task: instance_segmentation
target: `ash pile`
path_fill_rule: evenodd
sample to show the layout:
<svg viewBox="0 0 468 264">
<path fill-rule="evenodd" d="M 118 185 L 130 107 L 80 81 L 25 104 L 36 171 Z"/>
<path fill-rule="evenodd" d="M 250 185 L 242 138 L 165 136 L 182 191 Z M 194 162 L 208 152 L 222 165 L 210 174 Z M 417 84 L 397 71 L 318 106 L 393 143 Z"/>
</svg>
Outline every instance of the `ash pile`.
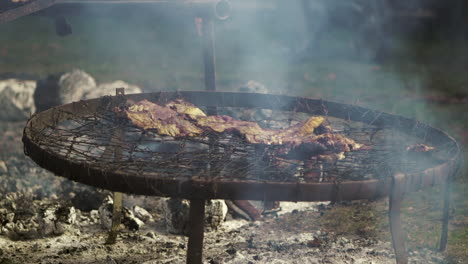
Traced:
<svg viewBox="0 0 468 264">
<path fill-rule="evenodd" d="M 27 80 L 11 77 L 0 82 L 0 263 L 143 263 L 147 264 L 164 263 L 185 263 L 187 238 L 189 222 L 188 214 L 189 206 L 187 201 L 178 199 L 124 195 L 124 203 L 122 223 L 116 245 L 104 245 L 107 233 L 111 226 L 113 205 L 112 193 L 77 183 L 58 177 L 39 167 L 23 154 L 21 138 L 26 119 L 33 113 L 56 105 L 108 95 L 113 95 L 116 88 L 124 87 L 127 93 L 140 93 L 143 89 L 121 81 L 99 84 L 91 76 L 81 70 L 50 76 L 43 80 Z M 320 217 L 332 206 L 328 203 L 282 203 L 264 211 L 265 203 L 215 200 L 207 202 L 206 232 L 204 254 L 207 263 L 394 263 L 393 249 L 389 241 L 380 241 L 371 237 L 341 236 L 325 230 L 319 223 Z M 441 254 L 427 250 L 411 252 L 410 263 L 444 263 Z M 267 93 L 268 89 L 256 82 L 250 81 L 239 91 Z M 254 115 L 256 119 L 268 118 L 272 113 L 265 110 L 252 113 L 236 113 L 240 115 Z M 308 219 L 309 225 L 303 226 L 293 219 Z"/>
</svg>

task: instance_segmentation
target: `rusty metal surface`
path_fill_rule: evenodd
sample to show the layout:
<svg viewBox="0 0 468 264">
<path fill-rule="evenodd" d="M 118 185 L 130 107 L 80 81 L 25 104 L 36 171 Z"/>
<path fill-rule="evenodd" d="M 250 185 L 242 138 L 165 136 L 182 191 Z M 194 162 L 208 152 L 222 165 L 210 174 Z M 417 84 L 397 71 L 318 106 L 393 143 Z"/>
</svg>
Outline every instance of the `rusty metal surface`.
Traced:
<svg viewBox="0 0 468 264">
<path fill-rule="evenodd" d="M 0 11 L 0 24 L 12 21 L 18 18 L 34 13 L 47 8 L 53 5 L 58 1 L 56 0 L 34 0 L 32 1 L 27 3 L 13 8 L 5 11 Z"/>
<path fill-rule="evenodd" d="M 204 233 L 205 211 L 205 200 L 196 199 L 192 199 L 190 202 L 189 217 L 190 215 L 190 231 L 187 249 L 187 254 L 186 263 L 195 264 L 203 264 L 203 247 Z"/>
<path fill-rule="evenodd" d="M 405 194 L 404 182 L 405 176 L 404 174 L 397 174 L 392 177 L 392 184 L 391 191 L 389 199 L 389 217 L 390 229 L 392 237 L 392 244 L 395 252 L 396 264 L 408 264 L 408 255 L 406 249 L 405 243 L 406 239 L 406 234 L 404 233 L 402 228 L 400 215 L 403 198 Z"/>
<path fill-rule="evenodd" d="M 16 3 L 8 4 L 3 10 L 0 4 L 0 24 L 9 22 L 14 20 L 34 13 L 46 9 L 47 15 L 60 16 L 70 14 L 75 14 L 83 10 L 83 7 L 90 6 L 96 7 L 97 10 L 112 7 L 121 7 L 125 9 L 143 7 L 155 6 L 163 8 L 173 8 L 190 10 L 195 15 L 203 14 L 221 20 L 228 18 L 231 11 L 231 4 L 226 0 L 177 0 L 173 1 L 169 0 L 30 0 L 29 2 L 23 3 Z M 108 15 L 108 10 L 103 13 Z M 111 9 L 113 12 L 117 9 Z M 55 6 L 49 9 L 47 8 Z"/>
<path fill-rule="evenodd" d="M 385 177 L 357 180 L 338 179 L 320 182 L 267 180 L 263 179 L 237 178 L 235 174 L 217 178 L 204 177 L 199 175 L 186 178 L 163 176 L 157 173 L 130 173 L 123 168 L 108 169 L 85 161 L 79 161 L 66 158 L 58 152 L 50 151 L 41 143 L 38 131 L 54 128 L 57 123 L 77 117 L 83 118 L 95 115 L 109 106 L 118 104 L 118 97 L 108 97 L 101 99 L 96 99 L 65 105 L 36 114 L 28 122 L 25 128 L 23 139 L 26 154 L 41 166 L 57 174 L 79 182 L 115 191 L 147 195 L 169 196 L 193 199 L 208 199 L 310 201 L 371 199 L 390 195 L 391 177 Z M 200 106 L 263 108 L 285 111 L 301 112 L 309 114 L 324 115 L 341 119 L 345 122 L 360 122 L 394 129 L 425 140 L 425 142 L 439 146 L 452 145 L 450 156 L 442 162 L 420 170 L 405 173 L 403 188 L 405 192 L 417 190 L 444 182 L 455 170 L 459 161 L 459 150 L 456 142 L 443 132 L 414 120 L 356 106 L 329 102 L 315 99 L 284 96 L 241 93 L 211 92 L 162 92 L 144 94 L 126 95 L 125 99 L 137 101 L 145 98 L 153 101 L 166 100 L 173 98 L 183 98 Z"/>
</svg>

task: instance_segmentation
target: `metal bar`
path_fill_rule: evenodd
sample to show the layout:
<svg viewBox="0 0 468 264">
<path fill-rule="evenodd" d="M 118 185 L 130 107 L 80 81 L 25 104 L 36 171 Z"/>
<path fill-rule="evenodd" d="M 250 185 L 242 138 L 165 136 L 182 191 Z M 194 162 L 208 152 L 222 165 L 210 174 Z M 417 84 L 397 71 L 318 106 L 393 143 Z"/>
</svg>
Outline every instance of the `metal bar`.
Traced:
<svg viewBox="0 0 468 264">
<path fill-rule="evenodd" d="M 445 183 L 444 184 L 444 192 L 443 190 L 444 202 L 443 212 L 442 225 L 441 236 L 440 240 L 439 249 L 440 251 L 444 251 L 446 248 L 447 243 L 448 239 L 448 229 L 450 205 L 452 180 L 459 170 L 460 164 L 458 164 L 453 173 L 450 173 L 447 178 Z"/>
<path fill-rule="evenodd" d="M 389 200 L 389 213 L 390 229 L 392 237 L 392 242 L 395 253 L 396 263 L 399 264 L 408 264 L 408 256 L 405 247 L 405 235 L 401 227 L 401 221 L 400 217 L 401 205 L 405 191 L 404 192 L 404 187 L 405 174 L 395 174 L 392 179 L 392 185 Z"/>
<path fill-rule="evenodd" d="M 49 7 L 55 4 L 57 0 L 35 0 L 33 2 L 0 13 L 0 24 L 9 22 L 21 17 L 28 15 Z"/>
<path fill-rule="evenodd" d="M 203 17 L 202 28 L 203 53 L 204 66 L 205 86 L 206 91 L 216 91 L 216 80 L 215 59 L 215 55 L 214 32 L 214 26 L 213 19 L 208 17 Z"/>
<path fill-rule="evenodd" d="M 205 200 L 201 199 L 194 199 L 190 201 L 190 209 L 189 213 L 190 219 L 190 231 L 188 243 L 187 256 L 187 264 L 202 264 L 203 246 L 204 230 L 205 208 Z"/>
<path fill-rule="evenodd" d="M 108 234 L 105 244 L 115 244 L 117 236 L 121 222 L 122 212 L 122 202 L 123 198 L 121 192 L 114 192 L 113 203 L 113 207 L 112 224 L 111 229 Z"/>
<path fill-rule="evenodd" d="M 120 192 L 114 192 L 113 203 L 112 225 L 107 238 L 105 244 L 115 244 L 117 236 L 121 222 L 123 205 L 123 194 Z M 123 129 L 117 129 L 114 134 L 110 141 L 110 146 L 105 149 L 103 156 L 108 155 L 106 156 L 113 155 L 109 152 L 113 152 L 114 160 L 117 161 L 122 159 L 122 150 L 119 146 L 119 141 L 121 141 L 124 135 Z M 116 96 L 124 96 L 125 92 L 124 93 L 124 88 L 116 88 Z"/>
<path fill-rule="evenodd" d="M 215 54 L 214 31 L 214 23 L 212 17 L 206 16 L 202 18 L 201 28 L 203 47 L 204 74 L 205 86 L 206 91 L 216 91 L 216 81 L 215 58 Z M 207 107 L 207 115 L 216 115 L 217 111 L 216 107 Z"/>
</svg>

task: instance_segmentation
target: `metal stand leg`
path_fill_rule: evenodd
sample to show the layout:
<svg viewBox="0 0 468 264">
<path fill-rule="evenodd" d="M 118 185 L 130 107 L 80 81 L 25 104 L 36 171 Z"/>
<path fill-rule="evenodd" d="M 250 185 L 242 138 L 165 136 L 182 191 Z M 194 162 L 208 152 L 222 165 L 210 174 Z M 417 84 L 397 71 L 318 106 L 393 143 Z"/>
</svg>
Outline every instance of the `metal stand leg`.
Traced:
<svg viewBox="0 0 468 264">
<path fill-rule="evenodd" d="M 115 244 L 118 231 L 121 223 L 122 211 L 122 193 L 118 192 L 114 192 L 113 202 L 113 206 L 112 225 L 105 243 L 108 244 Z M 120 128 L 115 130 L 115 132 L 110 141 L 110 146 L 106 148 L 102 156 L 104 158 L 111 159 L 113 155 L 115 161 L 118 161 L 122 159 L 122 149 L 119 147 L 120 143 L 124 136 L 124 131 Z M 116 88 L 116 96 L 122 96 L 122 99 L 125 100 L 125 88 Z"/>
<path fill-rule="evenodd" d="M 396 259 L 396 264 L 408 264 L 408 256 L 405 247 L 405 235 L 401 227 L 401 223 L 400 214 L 401 204 L 404 194 L 404 184 L 403 186 L 404 174 L 398 174 L 393 177 L 392 181 L 392 185 L 390 193 L 389 204 L 389 213 L 390 229 L 392 237 L 392 242 L 395 253 Z"/>
<path fill-rule="evenodd" d="M 453 176 L 457 173 L 458 169 L 456 169 L 454 173 L 447 178 L 445 183 L 444 184 L 444 191 L 443 189 L 444 201 L 443 213 L 442 224 L 442 229 L 440 242 L 439 249 L 440 251 L 444 251 L 446 248 L 448 237 L 448 225 L 449 219 L 450 199 L 451 199 L 450 194 L 451 185 L 452 177 Z"/>
<path fill-rule="evenodd" d="M 202 264 L 202 253 L 203 247 L 204 229 L 205 207 L 205 200 L 199 199 L 190 200 L 190 209 L 189 213 L 190 217 L 190 231 L 188 243 L 187 256 L 187 264 Z"/>
<path fill-rule="evenodd" d="M 112 223 L 111 230 L 109 231 L 107 239 L 105 243 L 108 244 L 114 244 L 116 243 L 116 239 L 121 222 L 122 210 L 122 193 L 118 192 L 114 192 L 113 210 Z"/>
</svg>

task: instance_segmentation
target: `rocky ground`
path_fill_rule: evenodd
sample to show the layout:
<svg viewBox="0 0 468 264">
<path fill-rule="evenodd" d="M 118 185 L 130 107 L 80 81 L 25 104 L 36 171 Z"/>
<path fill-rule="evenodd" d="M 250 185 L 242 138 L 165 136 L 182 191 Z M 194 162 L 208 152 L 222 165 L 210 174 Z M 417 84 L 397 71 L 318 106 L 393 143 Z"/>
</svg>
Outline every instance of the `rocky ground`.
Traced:
<svg viewBox="0 0 468 264">
<path fill-rule="evenodd" d="M 124 196 L 124 203 L 134 220 L 138 222 L 136 226 L 124 221 L 125 227 L 120 233 L 115 245 L 105 245 L 107 231 L 103 226 L 103 201 L 108 194 L 105 190 L 98 190 L 57 177 L 39 167 L 22 153 L 21 135 L 24 122 L 1 122 L 0 130 L 0 264 L 27 263 L 104 263 L 108 264 L 125 263 L 184 263 L 187 241 L 187 237 L 168 233 L 163 220 L 158 197 Z M 206 233 L 204 248 L 205 263 L 386 263 L 394 263 L 394 255 L 389 239 L 383 241 L 368 235 L 359 236 L 355 235 L 342 236 L 324 228 L 321 224 L 322 215 L 333 206 L 327 203 L 282 203 L 282 211 L 266 217 L 260 221 L 251 222 L 228 215 L 225 222 L 218 229 Z M 410 263 L 445 263 L 442 254 L 423 248 L 416 251 L 410 251 Z"/>
</svg>

